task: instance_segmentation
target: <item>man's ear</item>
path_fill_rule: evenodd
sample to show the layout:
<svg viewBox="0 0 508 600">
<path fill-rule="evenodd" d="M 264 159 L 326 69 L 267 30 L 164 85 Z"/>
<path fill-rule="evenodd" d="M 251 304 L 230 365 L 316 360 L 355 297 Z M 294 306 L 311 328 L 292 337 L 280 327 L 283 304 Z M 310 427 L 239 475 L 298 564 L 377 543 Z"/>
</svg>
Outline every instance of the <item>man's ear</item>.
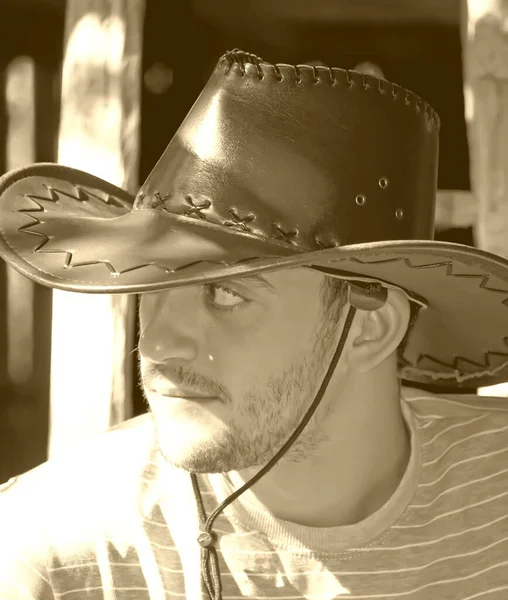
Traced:
<svg viewBox="0 0 508 600">
<path fill-rule="evenodd" d="M 350 368 L 359 372 L 367 372 L 378 365 L 396 351 L 406 334 L 410 317 L 410 304 L 408 299 L 401 291 L 389 288 L 386 300 L 383 306 L 375 310 L 357 310 L 355 319 L 356 323 L 351 332 L 353 338 L 350 343 L 348 355 L 348 363 Z"/>
</svg>

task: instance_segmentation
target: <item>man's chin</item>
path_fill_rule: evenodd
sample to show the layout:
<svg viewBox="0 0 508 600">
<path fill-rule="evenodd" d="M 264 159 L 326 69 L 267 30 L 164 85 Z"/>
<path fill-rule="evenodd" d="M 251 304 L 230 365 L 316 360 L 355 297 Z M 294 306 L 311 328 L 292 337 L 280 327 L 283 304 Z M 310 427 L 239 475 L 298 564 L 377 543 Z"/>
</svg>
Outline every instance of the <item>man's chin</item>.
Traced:
<svg viewBox="0 0 508 600">
<path fill-rule="evenodd" d="M 226 457 L 215 452 L 211 452 L 202 447 L 175 448 L 174 446 L 162 443 L 159 443 L 159 449 L 164 460 L 172 466 L 190 473 L 205 473 L 207 474 L 224 472 L 232 470 L 230 460 Z"/>
<path fill-rule="evenodd" d="M 186 471 L 200 473 L 216 473 L 234 469 L 235 455 L 234 449 L 228 438 L 227 432 L 224 431 L 224 427 L 206 427 L 190 422 L 163 422 L 151 413 L 154 420 L 158 447 L 165 461 L 175 467 Z"/>
<path fill-rule="evenodd" d="M 190 446 L 175 448 L 176 446 L 162 442 L 158 444 L 159 450 L 166 463 L 174 467 L 188 472 L 212 474 L 217 473 L 227 473 L 233 471 L 240 471 L 251 468 L 260 469 L 269 461 L 269 457 L 264 460 L 255 459 L 230 448 L 226 449 L 220 444 L 207 443 L 200 446 Z"/>
</svg>

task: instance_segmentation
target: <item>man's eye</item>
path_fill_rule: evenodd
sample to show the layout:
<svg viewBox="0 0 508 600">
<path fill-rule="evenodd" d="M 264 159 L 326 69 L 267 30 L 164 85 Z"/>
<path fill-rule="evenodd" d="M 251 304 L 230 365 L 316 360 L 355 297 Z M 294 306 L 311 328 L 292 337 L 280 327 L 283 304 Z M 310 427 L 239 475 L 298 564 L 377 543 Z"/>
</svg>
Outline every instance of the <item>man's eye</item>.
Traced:
<svg viewBox="0 0 508 600">
<path fill-rule="evenodd" d="M 232 290 L 222 285 L 209 284 L 206 289 L 208 299 L 214 308 L 221 310 L 231 310 L 246 302 L 244 298 Z"/>
</svg>

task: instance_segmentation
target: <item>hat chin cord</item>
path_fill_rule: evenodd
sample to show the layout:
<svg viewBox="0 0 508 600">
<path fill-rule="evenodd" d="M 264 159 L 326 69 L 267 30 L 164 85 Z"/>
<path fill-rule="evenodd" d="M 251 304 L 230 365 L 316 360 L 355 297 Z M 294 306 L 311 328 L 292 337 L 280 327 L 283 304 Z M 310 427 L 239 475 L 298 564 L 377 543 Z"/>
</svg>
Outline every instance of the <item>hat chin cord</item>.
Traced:
<svg viewBox="0 0 508 600">
<path fill-rule="evenodd" d="M 228 497 L 207 518 L 195 472 L 190 475 L 197 505 L 201 532 L 197 540 L 201 547 L 201 572 L 210 600 L 222 600 L 222 587 L 217 550 L 215 546 L 217 541 L 217 535 L 212 528 L 213 523 L 216 518 L 223 510 L 271 469 L 287 451 L 298 437 L 314 413 L 322 399 L 342 353 L 357 309 L 369 311 L 376 310 L 385 304 L 387 296 L 387 290 L 379 284 L 361 284 L 348 282 L 348 299 L 350 305 L 336 350 L 314 400 L 294 432 L 272 459 L 254 476 L 247 482 Z"/>
</svg>

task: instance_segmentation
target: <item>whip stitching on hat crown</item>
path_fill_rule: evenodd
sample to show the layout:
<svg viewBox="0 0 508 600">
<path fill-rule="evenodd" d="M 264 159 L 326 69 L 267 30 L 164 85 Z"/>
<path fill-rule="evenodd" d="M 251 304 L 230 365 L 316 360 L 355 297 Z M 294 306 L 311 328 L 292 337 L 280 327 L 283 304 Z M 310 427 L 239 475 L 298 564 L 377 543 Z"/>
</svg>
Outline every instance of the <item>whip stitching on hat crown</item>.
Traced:
<svg viewBox="0 0 508 600">
<path fill-rule="evenodd" d="M 255 68 L 251 71 L 261 80 L 272 71 L 275 79 L 279 82 L 285 81 L 284 72 L 291 74 L 291 80 L 298 84 L 303 82 L 303 74 L 308 73 L 315 84 L 326 83 L 333 86 L 345 79 L 350 88 L 357 87 L 365 91 L 376 91 L 384 96 L 388 91 L 382 86 L 391 87 L 393 100 L 398 100 L 400 92 L 404 92 L 403 102 L 408 106 L 412 106 L 416 113 L 423 113 L 427 122 L 431 124 L 433 128 L 440 129 L 440 118 L 434 109 L 415 93 L 393 83 L 373 75 L 334 67 L 307 65 L 303 64 L 293 65 L 282 63 L 271 64 L 252 54 L 236 49 L 224 53 L 218 64 L 227 63 L 227 73 L 237 64 L 240 76 L 249 75 L 249 65 Z"/>
</svg>

